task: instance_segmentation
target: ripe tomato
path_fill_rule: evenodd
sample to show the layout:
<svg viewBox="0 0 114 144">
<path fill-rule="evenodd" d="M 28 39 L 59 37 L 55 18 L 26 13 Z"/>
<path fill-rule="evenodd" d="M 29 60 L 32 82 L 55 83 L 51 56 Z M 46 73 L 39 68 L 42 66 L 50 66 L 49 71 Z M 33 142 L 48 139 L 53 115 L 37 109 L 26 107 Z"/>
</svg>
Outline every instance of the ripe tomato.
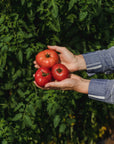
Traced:
<svg viewBox="0 0 114 144">
<path fill-rule="evenodd" d="M 62 64 L 57 64 L 53 66 L 52 69 L 52 75 L 55 80 L 60 81 L 65 79 L 69 77 L 69 70 L 66 68 L 67 67 Z"/>
<path fill-rule="evenodd" d="M 44 67 L 51 68 L 51 67 L 59 62 L 59 57 L 57 53 L 56 52 L 56 51 L 48 49 L 45 50 L 40 52 L 36 55 L 36 62 L 37 62 L 39 66 Z"/>
<path fill-rule="evenodd" d="M 37 84 L 41 87 L 44 87 L 46 83 L 53 81 L 52 80 L 52 76 L 51 71 L 47 68 L 40 67 L 36 72 L 35 75 L 35 80 Z"/>
</svg>

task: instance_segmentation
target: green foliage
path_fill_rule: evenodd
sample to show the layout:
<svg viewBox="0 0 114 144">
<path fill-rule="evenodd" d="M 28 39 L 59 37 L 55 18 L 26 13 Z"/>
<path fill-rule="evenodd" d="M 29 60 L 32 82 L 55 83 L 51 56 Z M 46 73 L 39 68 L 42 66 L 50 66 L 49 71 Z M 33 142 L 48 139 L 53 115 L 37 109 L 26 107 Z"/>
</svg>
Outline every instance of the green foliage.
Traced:
<svg viewBox="0 0 114 144">
<path fill-rule="evenodd" d="M 34 67 L 33 62 L 37 53 L 45 49 L 47 45 L 58 45 L 65 46 L 75 54 L 79 54 L 97 50 L 106 49 L 114 45 L 114 9 L 113 0 L 74 0 L 14 0 L 1 0 L 0 3 L 0 143 L 3 144 L 39 144 L 43 142 L 46 144 L 51 141 L 54 141 L 59 144 L 63 144 L 69 141 L 79 144 L 82 142 L 94 144 L 99 138 L 99 130 L 103 125 L 109 127 L 111 118 L 110 113 L 114 110 L 114 106 L 96 101 L 91 100 L 85 95 L 70 91 L 56 91 L 54 90 L 44 91 L 35 87 L 33 83 L 33 75 L 36 70 Z M 107 76 L 99 74 L 92 77 L 93 78 L 107 78 L 112 79 L 114 76 L 113 74 Z M 86 72 L 76 72 L 84 78 L 88 78 Z"/>
</svg>

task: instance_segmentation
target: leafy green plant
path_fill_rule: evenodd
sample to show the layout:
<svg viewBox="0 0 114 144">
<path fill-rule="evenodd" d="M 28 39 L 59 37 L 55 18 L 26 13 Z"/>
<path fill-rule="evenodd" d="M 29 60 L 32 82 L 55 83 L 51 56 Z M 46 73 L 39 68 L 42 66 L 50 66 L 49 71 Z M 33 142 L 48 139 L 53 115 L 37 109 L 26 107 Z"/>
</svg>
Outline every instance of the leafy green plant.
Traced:
<svg viewBox="0 0 114 144">
<path fill-rule="evenodd" d="M 40 144 L 43 142 L 46 144 L 49 142 L 54 141 L 59 144 L 67 143 L 69 141 L 79 144 L 82 142 L 89 144 L 89 143 L 93 144 L 97 142 L 99 138 L 99 129 L 103 126 L 109 127 L 110 113 L 114 110 L 114 106 L 96 101 L 91 100 L 85 95 L 74 92 L 54 90 L 44 91 L 35 87 L 33 83 L 33 75 L 36 70 L 34 67 L 33 62 L 37 53 L 45 49 L 48 44 L 65 46 L 75 54 L 79 54 L 97 50 L 106 49 L 114 45 L 114 34 L 113 0 L 108 1 L 106 0 L 67 0 L 1 0 L 0 3 L 0 144 L 19 144 L 23 143 L 32 144 Z M 105 76 L 103 73 L 89 78 L 104 78 L 113 79 L 114 74 Z M 85 71 L 76 73 L 87 79 L 88 77 Z"/>
</svg>

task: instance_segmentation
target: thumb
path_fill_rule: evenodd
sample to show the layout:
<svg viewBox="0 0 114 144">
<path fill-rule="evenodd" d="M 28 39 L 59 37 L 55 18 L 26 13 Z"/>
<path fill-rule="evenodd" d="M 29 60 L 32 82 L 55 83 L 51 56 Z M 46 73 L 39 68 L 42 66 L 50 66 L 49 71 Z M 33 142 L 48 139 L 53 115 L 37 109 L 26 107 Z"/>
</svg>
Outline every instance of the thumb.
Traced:
<svg viewBox="0 0 114 144">
<path fill-rule="evenodd" d="M 61 53 L 64 52 L 64 47 L 56 46 L 52 46 L 48 45 L 47 47 L 50 49 L 54 50 Z"/>
<path fill-rule="evenodd" d="M 73 79 L 80 80 L 81 78 L 81 77 L 75 74 L 70 74 L 70 77 Z"/>
<path fill-rule="evenodd" d="M 46 84 L 45 87 L 46 88 L 55 88 L 60 87 L 60 83 L 58 82 L 50 82 Z"/>
</svg>

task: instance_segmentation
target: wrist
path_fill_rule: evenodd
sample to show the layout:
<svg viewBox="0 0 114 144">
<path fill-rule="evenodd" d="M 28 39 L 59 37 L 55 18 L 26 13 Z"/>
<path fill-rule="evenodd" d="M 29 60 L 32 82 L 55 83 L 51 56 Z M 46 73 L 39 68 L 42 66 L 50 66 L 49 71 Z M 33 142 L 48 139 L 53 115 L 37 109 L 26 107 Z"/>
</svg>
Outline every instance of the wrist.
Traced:
<svg viewBox="0 0 114 144">
<path fill-rule="evenodd" d="M 88 94 L 89 87 L 90 81 L 90 80 L 85 79 L 81 78 L 77 80 L 76 85 L 74 88 L 74 90 L 81 93 Z"/>
<path fill-rule="evenodd" d="M 83 56 L 84 55 L 77 55 L 75 56 L 77 60 L 77 70 L 86 70 L 87 69 L 85 60 Z"/>
</svg>

